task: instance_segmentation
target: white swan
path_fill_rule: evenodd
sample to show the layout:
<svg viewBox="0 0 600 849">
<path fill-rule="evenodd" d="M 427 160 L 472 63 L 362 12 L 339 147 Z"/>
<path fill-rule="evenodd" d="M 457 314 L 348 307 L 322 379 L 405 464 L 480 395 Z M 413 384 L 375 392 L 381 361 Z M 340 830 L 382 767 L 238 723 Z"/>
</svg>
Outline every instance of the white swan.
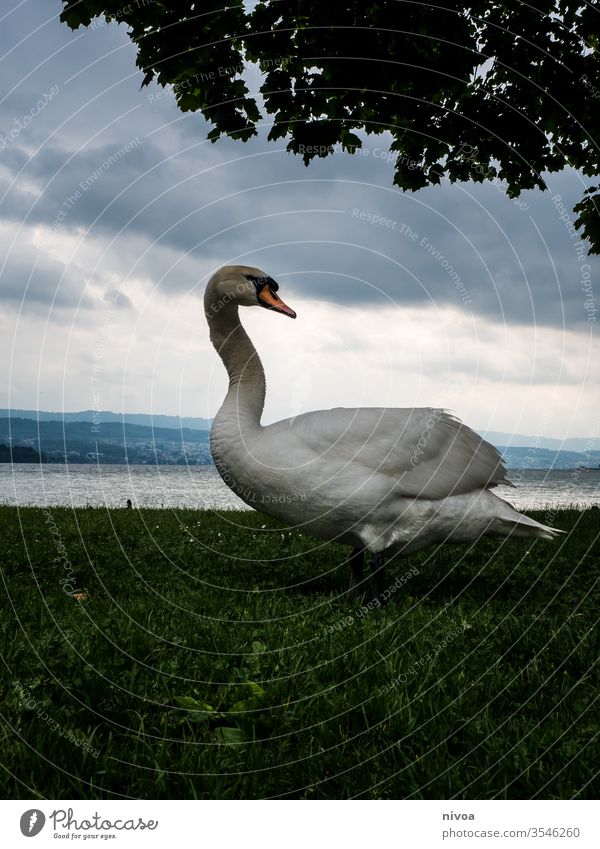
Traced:
<svg viewBox="0 0 600 849">
<path fill-rule="evenodd" d="M 384 595 L 384 553 L 407 553 L 434 543 L 471 541 L 484 535 L 553 538 L 557 531 L 515 511 L 508 503 L 492 493 L 490 488 L 507 482 L 503 463 L 497 450 L 445 410 L 428 408 L 340 408 L 311 412 L 266 426 L 260 425 L 266 391 L 263 367 L 254 346 L 239 321 L 238 306 L 261 306 L 295 319 L 296 315 L 277 295 L 278 283 L 259 269 L 242 266 L 224 266 L 213 275 L 207 285 L 204 304 L 211 339 L 229 374 L 229 389 L 211 429 L 211 452 L 218 470 L 229 487 L 250 506 L 301 527 L 314 536 L 352 545 L 350 591 L 355 591 L 362 579 L 363 551 L 372 552 L 371 564 L 376 577 L 376 598 Z"/>
</svg>

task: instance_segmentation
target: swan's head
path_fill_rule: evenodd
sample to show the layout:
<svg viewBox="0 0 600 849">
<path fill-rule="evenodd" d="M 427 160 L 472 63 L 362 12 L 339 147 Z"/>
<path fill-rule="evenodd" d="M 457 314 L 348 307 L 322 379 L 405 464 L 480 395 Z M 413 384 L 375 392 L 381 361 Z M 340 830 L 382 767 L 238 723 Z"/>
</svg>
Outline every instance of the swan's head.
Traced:
<svg viewBox="0 0 600 849">
<path fill-rule="evenodd" d="M 279 288 L 275 280 L 259 269 L 245 266 L 224 266 L 215 273 L 208 282 L 205 294 L 205 311 L 208 319 L 214 316 L 224 307 L 232 303 L 243 306 L 260 306 L 296 319 L 296 313 L 283 302 L 277 293 Z"/>
</svg>

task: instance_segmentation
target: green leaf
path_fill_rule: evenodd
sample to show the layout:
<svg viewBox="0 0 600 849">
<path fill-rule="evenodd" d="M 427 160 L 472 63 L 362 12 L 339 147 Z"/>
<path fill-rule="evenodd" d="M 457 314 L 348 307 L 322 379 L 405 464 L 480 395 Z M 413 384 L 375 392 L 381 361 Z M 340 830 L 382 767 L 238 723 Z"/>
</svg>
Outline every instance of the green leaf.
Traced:
<svg viewBox="0 0 600 849">
<path fill-rule="evenodd" d="M 342 146 L 344 150 L 354 149 L 358 149 L 362 148 L 362 140 L 356 135 L 350 132 L 348 132 L 343 136 L 342 141 Z"/>
<path fill-rule="evenodd" d="M 220 743 L 230 746 L 241 745 L 248 741 L 243 731 L 239 727 L 219 726 L 215 731 L 215 736 Z"/>
<path fill-rule="evenodd" d="M 591 254 L 600 254 L 600 186 L 591 186 L 584 192 L 584 196 L 580 202 L 574 206 L 574 212 L 579 213 L 574 223 L 576 228 L 580 229 L 584 238 L 590 242 L 591 246 L 589 252 Z"/>
<path fill-rule="evenodd" d="M 250 691 L 251 697 L 259 701 L 259 702 L 263 702 L 266 698 L 266 694 L 264 690 L 261 686 L 254 682 L 248 681 L 246 685 Z"/>
<path fill-rule="evenodd" d="M 236 701 L 229 710 L 229 715 L 251 712 L 257 712 L 262 708 L 267 697 L 265 692 L 262 687 L 254 682 L 247 681 L 245 685 L 249 691 L 249 698 Z"/>
<path fill-rule="evenodd" d="M 189 711 L 204 713 L 213 716 L 217 714 L 217 712 L 213 707 L 208 704 L 187 696 L 175 696 L 174 701 L 177 705 L 179 707 Z"/>
</svg>

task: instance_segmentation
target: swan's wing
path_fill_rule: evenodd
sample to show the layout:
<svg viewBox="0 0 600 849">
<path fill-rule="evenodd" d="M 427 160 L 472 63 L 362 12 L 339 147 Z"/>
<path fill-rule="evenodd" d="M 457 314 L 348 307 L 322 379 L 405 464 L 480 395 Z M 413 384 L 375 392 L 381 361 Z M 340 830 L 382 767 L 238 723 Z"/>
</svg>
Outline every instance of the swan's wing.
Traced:
<svg viewBox="0 0 600 849">
<path fill-rule="evenodd" d="M 383 475 L 390 480 L 390 489 L 400 496 L 436 499 L 508 483 L 501 456 L 496 449 L 451 414 L 441 409 L 425 408 L 408 409 L 396 408 L 337 408 L 309 413 L 273 424 L 266 428 L 272 435 L 271 445 L 279 445 L 286 456 L 280 455 L 280 460 L 290 464 L 296 458 L 302 464 L 310 463 L 318 477 L 328 475 L 343 475 L 345 468 L 357 474 L 360 467 L 365 478 L 371 475 Z"/>
</svg>

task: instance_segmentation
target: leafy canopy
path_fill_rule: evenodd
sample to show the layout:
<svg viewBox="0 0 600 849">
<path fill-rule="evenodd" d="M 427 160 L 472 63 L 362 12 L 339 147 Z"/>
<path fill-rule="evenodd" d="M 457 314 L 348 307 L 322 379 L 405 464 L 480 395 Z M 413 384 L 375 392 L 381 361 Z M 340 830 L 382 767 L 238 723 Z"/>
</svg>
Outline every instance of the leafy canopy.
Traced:
<svg viewBox="0 0 600 849">
<path fill-rule="evenodd" d="M 287 139 L 287 150 L 302 156 L 306 165 L 314 156 L 327 156 L 337 144 L 352 153 L 361 146 L 358 128 L 369 134 L 392 133 L 391 150 L 397 153 L 394 184 L 404 190 L 414 190 L 443 180 L 503 180 L 510 198 L 531 187 L 545 188 L 542 174 L 572 166 L 591 178 L 600 175 L 600 149 L 596 142 L 600 121 L 599 0 L 473 0 L 462 5 L 446 0 L 380 0 L 369 4 L 361 0 L 263 0 L 253 6 L 232 0 L 225 5 L 184 0 L 65 0 L 61 19 L 74 29 L 99 17 L 126 23 L 138 51 L 137 64 L 144 72 L 143 86 L 153 81 L 172 86 L 181 111 L 200 111 L 213 126 L 208 138 L 214 141 L 222 134 L 245 141 L 257 133 L 256 125 L 263 117 L 247 83 L 249 62 L 258 64 L 265 78 L 260 89 L 265 112 L 273 118 L 268 140 Z M 590 242 L 592 253 L 600 253 L 600 185 L 589 189 L 574 210 L 580 214 L 576 222 Z"/>
</svg>

